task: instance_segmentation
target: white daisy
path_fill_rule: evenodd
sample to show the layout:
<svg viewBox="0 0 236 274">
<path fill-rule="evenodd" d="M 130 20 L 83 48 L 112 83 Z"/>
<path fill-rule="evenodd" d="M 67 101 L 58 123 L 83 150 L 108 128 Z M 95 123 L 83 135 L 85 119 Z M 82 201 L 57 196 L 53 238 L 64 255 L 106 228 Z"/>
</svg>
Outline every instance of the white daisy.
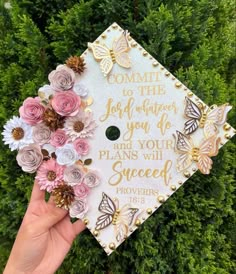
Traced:
<svg viewBox="0 0 236 274">
<path fill-rule="evenodd" d="M 22 148 L 27 145 L 33 143 L 32 134 L 32 127 L 24 122 L 21 118 L 14 116 L 13 117 L 13 118 L 8 121 L 4 126 L 4 130 L 3 130 L 2 134 L 4 138 L 3 139 L 4 143 L 9 145 L 11 151 Z"/>
<path fill-rule="evenodd" d="M 64 126 L 67 134 L 71 139 L 73 141 L 77 139 L 78 138 L 85 138 L 92 137 L 97 126 L 94 120 L 91 112 L 85 112 L 81 110 L 80 110 L 78 114 L 75 116 L 67 118 L 65 123 Z"/>
</svg>

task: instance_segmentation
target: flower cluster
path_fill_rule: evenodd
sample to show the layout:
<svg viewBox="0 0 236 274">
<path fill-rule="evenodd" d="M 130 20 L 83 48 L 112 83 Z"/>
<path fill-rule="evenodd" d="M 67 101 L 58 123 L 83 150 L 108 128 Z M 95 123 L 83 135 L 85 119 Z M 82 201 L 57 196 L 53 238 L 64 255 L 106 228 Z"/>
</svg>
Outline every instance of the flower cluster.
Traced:
<svg viewBox="0 0 236 274">
<path fill-rule="evenodd" d="M 96 124 L 90 111 L 86 111 L 86 97 L 88 93 L 87 88 L 78 81 L 79 75 L 84 69 L 85 63 L 81 57 L 72 57 L 67 60 L 66 65 L 59 65 L 55 70 L 50 73 L 48 77 L 50 84 L 42 86 L 39 90 L 38 97 L 32 98 L 30 97 L 25 100 L 19 110 L 20 117 L 15 116 L 7 122 L 4 128 L 3 135 L 5 144 L 8 144 L 11 150 L 18 150 L 17 161 L 22 170 L 29 173 L 37 173 L 35 178 L 39 185 L 41 190 L 45 190 L 53 195 L 56 205 L 68 209 L 70 212 L 71 217 L 83 218 L 88 209 L 86 199 L 91 189 L 97 185 L 101 181 L 97 172 L 86 167 L 83 163 L 83 159 L 89 152 L 90 147 L 87 139 L 94 135 Z"/>
</svg>

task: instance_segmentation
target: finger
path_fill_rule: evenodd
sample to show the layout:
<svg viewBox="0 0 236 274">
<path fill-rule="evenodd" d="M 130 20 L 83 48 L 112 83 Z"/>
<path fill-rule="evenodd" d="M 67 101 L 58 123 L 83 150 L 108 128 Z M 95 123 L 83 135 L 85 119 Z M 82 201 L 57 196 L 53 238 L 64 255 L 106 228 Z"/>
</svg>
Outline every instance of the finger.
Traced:
<svg viewBox="0 0 236 274">
<path fill-rule="evenodd" d="M 47 213 L 41 216 L 42 217 L 38 220 L 38 224 L 39 230 L 44 231 L 48 230 L 64 218 L 68 213 L 68 211 L 64 209 L 55 207 L 51 207 L 53 208 Z"/>
<path fill-rule="evenodd" d="M 35 181 L 33 187 L 30 201 L 44 200 L 45 198 L 45 192 L 44 190 L 40 190 L 39 184 Z"/>
<path fill-rule="evenodd" d="M 78 220 L 72 224 L 73 229 L 76 236 L 82 232 L 86 227 L 83 221 L 82 220 Z"/>
<path fill-rule="evenodd" d="M 47 203 L 50 204 L 55 205 L 54 198 L 52 194 L 51 194 Z"/>
</svg>

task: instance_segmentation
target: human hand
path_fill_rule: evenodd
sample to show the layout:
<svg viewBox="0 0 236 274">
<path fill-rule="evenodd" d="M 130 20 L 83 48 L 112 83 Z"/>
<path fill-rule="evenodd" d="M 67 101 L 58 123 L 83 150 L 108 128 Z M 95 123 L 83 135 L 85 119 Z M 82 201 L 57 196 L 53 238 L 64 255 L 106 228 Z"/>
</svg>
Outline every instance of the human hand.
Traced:
<svg viewBox="0 0 236 274">
<path fill-rule="evenodd" d="M 16 274 L 24 273 L 45 274 L 54 273 L 58 268 L 69 251 L 73 241 L 78 234 L 85 229 L 85 226 L 81 219 L 72 224 L 67 210 L 56 208 L 52 196 L 47 203 L 45 200 L 45 191 L 41 191 L 36 181 L 33 188 L 30 202 L 22 223 L 18 233 L 5 269 L 4 274 Z"/>
</svg>

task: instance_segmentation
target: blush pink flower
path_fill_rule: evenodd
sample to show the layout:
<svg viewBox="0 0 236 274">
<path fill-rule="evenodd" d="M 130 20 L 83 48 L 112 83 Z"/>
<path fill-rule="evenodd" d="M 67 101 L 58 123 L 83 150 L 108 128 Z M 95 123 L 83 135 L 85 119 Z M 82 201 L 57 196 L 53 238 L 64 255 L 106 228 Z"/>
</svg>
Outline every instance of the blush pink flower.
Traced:
<svg viewBox="0 0 236 274">
<path fill-rule="evenodd" d="M 42 145 L 49 142 L 51 134 L 51 132 L 49 128 L 43 124 L 39 124 L 34 127 L 33 128 L 33 138 L 34 142 L 40 145 Z"/>
<path fill-rule="evenodd" d="M 64 65 L 59 65 L 58 67 L 49 74 L 48 78 L 50 82 L 50 85 L 54 90 L 59 92 L 62 91 L 72 90 L 75 80 L 75 75 L 74 71 L 70 68 Z"/>
<path fill-rule="evenodd" d="M 88 186 L 83 183 L 80 183 L 73 187 L 75 196 L 81 199 L 86 198 L 89 193 L 90 190 Z"/>
<path fill-rule="evenodd" d="M 56 112 L 62 116 L 74 116 L 79 112 L 81 101 L 80 97 L 74 92 L 72 91 L 69 91 L 65 92 L 58 92 L 54 95 L 52 100 L 51 103 L 53 108 Z"/>
<path fill-rule="evenodd" d="M 84 110 L 80 110 L 77 115 L 72 117 L 68 117 L 64 125 L 67 135 L 69 136 L 72 141 L 74 141 L 78 138 L 86 138 L 93 137 L 95 130 L 97 126 L 94 120 L 93 121 L 93 117 L 92 113 L 83 111 Z"/>
<path fill-rule="evenodd" d="M 58 147 L 64 146 L 67 142 L 68 138 L 64 130 L 62 129 L 57 129 L 56 131 L 52 133 L 51 137 L 50 144 L 57 148 Z"/>
<path fill-rule="evenodd" d="M 45 110 L 44 106 L 39 102 L 41 102 L 39 97 L 33 98 L 29 97 L 23 102 L 23 106 L 21 106 L 19 110 L 20 116 L 26 123 L 31 125 L 35 125 L 43 121 L 43 115 Z"/>
<path fill-rule="evenodd" d="M 19 166 L 21 166 L 22 170 L 29 173 L 33 173 L 38 169 L 41 164 L 43 160 L 43 157 L 40 146 L 35 144 L 31 144 L 27 146 L 26 146 L 19 150 L 19 151 L 16 158 L 17 161 Z"/>
<path fill-rule="evenodd" d="M 49 192 L 51 192 L 54 188 L 60 184 L 63 179 L 64 171 L 65 167 L 58 164 L 55 160 L 55 159 L 52 158 L 47 161 L 44 161 L 38 170 L 35 178 L 39 185 L 41 190 L 46 190 Z"/>
<path fill-rule="evenodd" d="M 76 151 L 77 151 L 79 155 L 87 155 L 89 151 L 89 145 L 86 139 L 78 139 L 80 138 L 76 139 L 73 143 L 74 146 Z"/>
</svg>

